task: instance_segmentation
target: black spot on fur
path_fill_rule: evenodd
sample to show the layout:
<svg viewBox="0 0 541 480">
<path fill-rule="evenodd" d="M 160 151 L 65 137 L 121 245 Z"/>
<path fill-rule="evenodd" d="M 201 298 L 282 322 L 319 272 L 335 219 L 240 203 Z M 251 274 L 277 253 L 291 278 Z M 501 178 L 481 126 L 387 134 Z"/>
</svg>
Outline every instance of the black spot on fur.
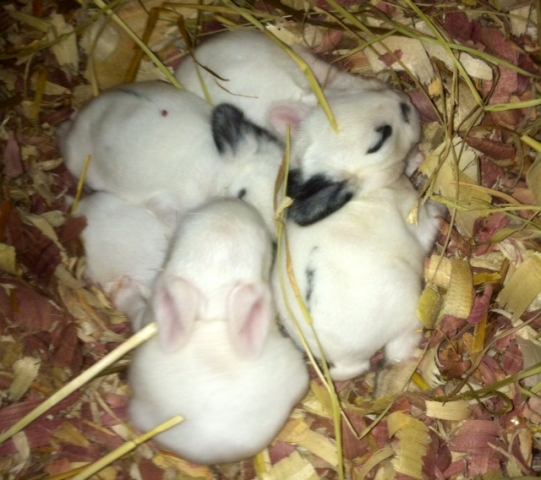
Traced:
<svg viewBox="0 0 541 480">
<path fill-rule="evenodd" d="M 308 309 L 310 309 L 314 286 L 314 282 L 315 270 L 311 268 L 307 267 L 305 271 L 307 283 L 306 300 L 307 305 Z"/>
<path fill-rule="evenodd" d="M 211 124 L 212 132 L 214 141 L 219 153 L 223 154 L 229 149 L 234 152 L 242 141 L 247 136 L 252 135 L 261 140 L 277 142 L 276 138 L 266 130 L 254 124 L 245 118 L 244 113 L 239 109 L 232 105 L 223 103 L 215 107 L 212 113 Z"/>
<path fill-rule="evenodd" d="M 367 154 L 374 153 L 381 149 L 381 148 L 389 137 L 391 136 L 393 131 L 392 126 L 388 125 L 389 124 L 385 124 L 377 128 L 374 130 L 381 135 L 379 140 L 375 145 L 368 149 Z"/>
<path fill-rule="evenodd" d="M 245 188 L 243 188 L 238 192 L 237 197 L 238 199 L 243 200 L 243 199 L 246 195 L 247 192 Z"/>
<path fill-rule="evenodd" d="M 409 104 L 402 102 L 401 104 L 400 102 L 400 107 L 402 118 L 404 122 L 409 124 L 410 120 L 409 116 L 411 112 L 411 107 Z"/>
<path fill-rule="evenodd" d="M 309 311 L 311 310 L 312 304 L 312 297 L 314 292 L 315 280 L 315 267 L 312 266 L 313 260 L 314 255 L 318 248 L 316 245 L 312 249 L 309 255 L 308 264 L 305 270 L 306 280 L 306 304 Z"/>
<path fill-rule="evenodd" d="M 348 202 L 350 201 L 354 194 L 354 190 L 345 180 L 340 182 L 334 181 L 322 174 L 318 174 L 309 178 L 305 181 L 302 181 L 300 170 L 292 170 L 289 175 L 288 190 L 288 196 L 292 198 L 294 202 L 288 210 L 288 218 L 292 220 L 300 226 L 307 226 L 325 218 L 338 210 Z"/>
<path fill-rule="evenodd" d="M 299 169 L 291 169 L 288 174 L 287 195 L 293 199 L 298 196 L 298 192 L 302 183 L 302 177 L 301 173 Z"/>
<path fill-rule="evenodd" d="M 244 121 L 244 115 L 242 111 L 231 105 L 227 104 L 220 104 L 213 110 L 211 122 L 213 138 L 217 148 L 220 153 L 224 153 L 227 147 L 230 146 L 234 149 L 240 140 L 242 132 L 242 125 Z"/>
</svg>

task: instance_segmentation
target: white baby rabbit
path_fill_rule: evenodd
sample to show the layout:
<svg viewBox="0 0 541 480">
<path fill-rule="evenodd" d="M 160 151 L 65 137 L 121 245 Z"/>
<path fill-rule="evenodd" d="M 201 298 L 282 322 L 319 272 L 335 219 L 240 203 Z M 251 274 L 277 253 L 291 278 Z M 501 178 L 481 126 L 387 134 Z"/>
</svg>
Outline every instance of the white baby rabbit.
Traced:
<svg viewBox="0 0 541 480">
<path fill-rule="evenodd" d="M 137 349 L 130 367 L 129 380 L 133 393 L 129 408 L 130 417 L 137 428 L 146 431 L 178 414 L 186 418 L 183 423 L 155 438 L 167 449 L 191 461 L 202 464 L 211 464 L 236 461 L 254 455 L 271 442 L 287 419 L 293 407 L 307 391 L 308 375 L 302 356 L 291 341 L 280 334 L 274 321 L 275 312 L 270 290 L 271 239 L 260 216 L 251 206 L 236 199 L 214 200 L 187 215 L 178 230 L 164 270 L 156 282 L 146 320 L 158 322 L 158 335 Z"/>
<path fill-rule="evenodd" d="M 77 177 L 81 176 L 87 155 L 92 155 L 85 183 L 95 190 L 110 191 L 127 201 L 148 206 L 171 225 L 186 212 L 215 196 L 237 196 L 256 205 L 272 228 L 274 182 L 283 154 L 283 146 L 267 132 L 247 121 L 237 108 L 227 105 L 220 105 L 213 109 L 198 97 L 161 82 L 147 82 L 122 86 L 106 92 L 92 101 L 79 112 L 68 126 L 62 128 L 60 147 L 68 169 Z"/>
<path fill-rule="evenodd" d="M 144 208 L 124 202 L 114 195 L 106 192 L 96 192 L 82 199 L 76 211 L 76 216 L 86 216 L 87 225 L 82 234 L 86 257 L 86 276 L 92 282 L 101 286 L 104 291 L 111 295 L 114 306 L 129 317 L 135 330 L 141 329 L 142 318 L 153 283 L 164 262 L 171 236 L 171 230 L 153 214 Z"/>
<path fill-rule="evenodd" d="M 190 57 L 185 58 L 176 72 L 177 79 L 188 90 L 204 98 L 204 93 L 201 83 L 202 79 L 214 104 L 225 102 L 232 104 L 243 110 L 247 117 L 257 124 L 268 128 L 272 126 L 268 121 L 268 112 L 277 103 L 293 101 L 313 106 L 317 101 L 309 82 L 299 65 L 276 43 L 260 31 L 250 30 L 241 30 L 216 35 L 205 41 L 195 49 L 194 56 L 198 64 Z M 386 89 L 385 84 L 375 79 L 368 79 L 342 71 L 317 58 L 305 48 L 296 45 L 293 50 L 300 55 L 313 72 L 319 83 L 328 89 L 357 91 L 366 89 L 375 90 Z"/>
<path fill-rule="evenodd" d="M 289 103 L 271 109 L 270 120 L 279 130 L 289 124 L 292 129 L 292 170 L 287 194 L 295 201 L 287 214 L 299 225 L 309 225 L 328 216 L 339 209 L 358 193 L 365 195 L 377 189 L 392 184 L 403 174 L 406 162 L 415 150 L 421 133 L 418 113 L 405 95 L 388 89 L 373 94 L 367 93 L 334 93 L 328 97 L 339 126 L 338 132 L 334 131 L 321 107 L 309 108 L 304 105 Z"/>
<path fill-rule="evenodd" d="M 420 207 L 420 225 L 411 225 L 405 219 L 419 197 L 417 192 L 404 175 L 393 182 L 381 188 L 364 193 L 361 188 L 346 205 L 328 217 L 310 226 L 300 226 L 293 219 L 286 222 L 292 264 L 301 294 L 314 322 L 314 326 L 326 357 L 332 366 L 330 372 L 333 379 L 340 381 L 352 379 L 368 369 L 370 357 L 384 345 L 387 361 L 401 361 L 410 357 L 419 341 L 422 327 L 415 312 L 420 296 L 424 260 L 433 243 L 438 225 L 433 208 Z M 300 345 L 300 336 L 286 307 L 280 284 L 279 265 L 285 273 L 285 253 L 276 262 L 272 280 L 279 316 L 289 334 Z M 285 276 L 286 293 L 289 303 L 315 357 L 321 358 L 314 335 L 303 317 L 290 285 Z"/>
<path fill-rule="evenodd" d="M 314 320 L 314 325 L 326 356 L 332 365 L 331 374 L 337 380 L 351 379 L 368 369 L 370 356 L 385 345 L 388 360 L 402 360 L 410 356 L 419 340 L 416 306 L 420 296 L 423 261 L 433 243 L 438 225 L 434 208 L 420 207 L 420 225 L 411 225 L 405 220 L 418 198 L 418 194 L 403 173 L 405 162 L 419 141 L 420 125 L 417 111 L 401 94 L 387 89 L 375 95 L 353 95 L 349 93 L 334 93 L 328 96 L 339 125 L 339 133 L 334 132 L 322 111 L 292 104 L 275 108 L 270 117 L 278 126 L 286 122 L 293 126 L 293 155 L 298 164 L 290 173 L 288 194 L 294 201 L 288 212 L 287 228 L 293 265 L 301 293 Z M 272 275 L 279 315 L 287 330 L 299 345 L 299 336 L 285 305 L 278 276 L 278 265 L 285 266 L 285 257 L 279 259 Z M 302 316 L 290 289 L 286 287 L 289 302 L 315 356 L 320 357 L 314 337 Z"/>
</svg>

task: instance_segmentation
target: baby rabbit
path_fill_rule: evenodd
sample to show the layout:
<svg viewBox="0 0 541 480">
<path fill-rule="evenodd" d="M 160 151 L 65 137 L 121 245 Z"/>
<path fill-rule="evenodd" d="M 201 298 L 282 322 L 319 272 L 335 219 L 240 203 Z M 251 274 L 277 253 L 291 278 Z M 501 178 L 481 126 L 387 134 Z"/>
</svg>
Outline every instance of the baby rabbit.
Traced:
<svg viewBox="0 0 541 480">
<path fill-rule="evenodd" d="M 237 461 L 252 456 L 269 444 L 286 421 L 293 407 L 304 395 L 308 386 L 307 370 L 301 355 L 290 340 L 280 334 L 274 321 L 275 311 L 268 282 L 272 255 L 271 238 L 260 216 L 251 206 L 236 199 L 217 199 L 188 214 L 180 224 L 164 269 L 156 282 L 146 319 L 158 323 L 158 334 L 136 350 L 129 370 L 129 382 L 133 392 L 128 411 L 135 426 L 146 431 L 178 414 L 186 418 L 183 423 L 155 437 L 165 448 L 193 462 L 207 464 Z"/>
<path fill-rule="evenodd" d="M 277 103 L 292 101 L 314 106 L 317 101 L 309 82 L 299 66 L 279 45 L 259 31 L 249 30 L 243 30 L 216 35 L 204 42 L 194 50 L 194 55 L 199 67 L 191 57 L 187 57 L 176 70 L 176 77 L 186 89 L 204 98 L 200 75 L 214 103 L 226 102 L 234 105 L 241 109 L 251 121 L 266 128 L 273 127 L 268 121 L 268 112 Z M 375 79 L 369 79 L 347 73 L 318 59 L 306 49 L 300 46 L 294 46 L 295 52 L 300 55 L 313 72 L 320 84 L 328 89 L 357 91 L 366 89 L 375 90 L 386 89 L 385 84 Z"/>
<path fill-rule="evenodd" d="M 301 295 L 313 319 L 314 326 L 326 357 L 331 365 L 330 372 L 333 379 L 339 381 L 352 379 L 368 369 L 371 356 L 384 345 L 387 361 L 401 361 L 409 358 L 420 340 L 421 325 L 415 312 L 421 293 L 421 282 L 424 260 L 433 243 L 438 225 L 433 207 L 421 207 L 419 225 L 410 225 L 405 219 L 419 197 L 417 192 L 405 176 L 399 178 L 379 188 L 364 192 L 362 180 L 358 191 L 353 193 L 350 201 L 333 214 L 309 226 L 301 226 L 295 220 L 295 215 L 286 222 L 292 264 Z M 274 268 L 272 282 L 280 318 L 291 337 L 300 345 L 300 336 L 287 309 L 280 284 L 279 265 L 285 273 L 285 254 L 278 258 Z M 305 321 L 287 277 L 284 272 L 285 290 L 289 304 L 312 351 L 317 358 L 321 358 L 312 330 Z"/>
<path fill-rule="evenodd" d="M 405 95 L 391 90 L 386 90 L 375 93 L 334 93 L 328 97 L 339 126 L 339 132 L 334 131 L 321 108 L 311 108 L 298 104 L 285 104 L 272 109 L 269 120 L 279 129 L 285 129 L 288 123 L 292 129 L 292 170 L 287 194 L 295 201 L 288 213 L 289 218 L 299 225 L 311 225 L 336 211 L 357 195 L 370 195 L 374 190 L 391 185 L 402 175 L 407 161 L 420 139 L 421 128 L 418 113 Z"/>
<path fill-rule="evenodd" d="M 220 105 L 213 109 L 198 97 L 161 82 L 147 82 L 119 87 L 106 92 L 86 105 L 68 125 L 62 128 L 60 147 L 68 169 L 77 177 L 81 177 L 87 154 L 92 157 L 85 181 L 91 188 L 115 193 L 124 200 L 150 208 L 171 226 L 187 212 L 214 196 L 229 196 L 240 197 L 256 206 L 262 213 L 272 231 L 274 182 L 283 154 L 283 146 L 269 133 L 246 120 L 241 111 L 231 105 Z"/>
<path fill-rule="evenodd" d="M 410 357 L 420 338 L 416 308 L 420 296 L 423 262 L 433 243 L 438 225 L 434 207 L 420 207 L 418 227 L 410 224 L 405 220 L 419 198 L 417 192 L 403 173 L 405 161 L 421 137 L 418 113 L 408 100 L 397 92 L 386 90 L 374 95 L 334 93 L 328 97 L 341 129 L 335 133 L 321 110 L 294 105 L 284 105 L 274 110 L 271 120 L 283 125 L 286 121 L 293 126 L 293 154 L 298 163 L 290 173 L 288 195 L 295 201 L 288 211 L 286 224 L 293 267 L 301 294 L 314 321 L 314 326 L 326 357 L 332 365 L 331 374 L 335 380 L 348 380 L 368 369 L 370 357 L 384 345 L 388 360 L 398 361 Z M 281 256 L 273 272 L 273 283 L 279 315 L 286 329 L 300 346 L 300 338 L 286 307 L 279 280 L 279 266 L 285 268 L 285 257 Z M 313 333 L 303 318 L 288 281 L 286 281 L 287 298 L 313 353 L 320 358 Z"/>
<path fill-rule="evenodd" d="M 101 286 L 106 293 L 110 294 L 115 307 L 129 317 L 135 330 L 141 329 L 142 315 L 146 307 L 146 301 L 150 295 L 150 290 L 164 262 L 171 233 L 170 229 L 152 213 L 141 207 L 127 203 L 109 192 L 96 192 L 82 199 L 75 214 L 87 217 L 87 226 L 82 234 L 86 255 L 86 276 L 92 282 Z"/>
</svg>

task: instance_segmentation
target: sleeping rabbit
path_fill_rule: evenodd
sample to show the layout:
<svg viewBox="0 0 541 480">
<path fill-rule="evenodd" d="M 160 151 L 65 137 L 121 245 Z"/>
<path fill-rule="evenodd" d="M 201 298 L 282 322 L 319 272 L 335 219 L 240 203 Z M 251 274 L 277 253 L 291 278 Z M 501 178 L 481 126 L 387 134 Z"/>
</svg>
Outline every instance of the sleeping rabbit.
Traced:
<svg viewBox="0 0 541 480">
<path fill-rule="evenodd" d="M 285 123 L 281 115 L 294 126 L 293 152 L 299 163 L 290 173 L 288 194 L 293 200 L 286 222 L 292 262 L 301 294 L 314 321 L 314 325 L 326 356 L 332 365 L 331 374 L 335 380 L 348 380 L 368 369 L 370 357 L 384 345 L 388 360 L 400 360 L 410 357 L 420 338 L 416 309 L 420 294 L 424 259 L 433 245 L 438 226 L 435 205 L 421 206 L 419 210 L 419 225 L 410 225 L 406 219 L 418 200 L 418 194 L 403 172 L 405 160 L 419 140 L 420 130 L 418 114 L 409 102 L 398 93 L 388 90 L 362 99 L 346 93 L 329 95 L 341 130 L 336 135 L 321 110 L 310 110 L 294 105 L 284 105 L 274 112 L 273 121 Z M 279 268 L 286 266 L 283 256 L 277 260 L 273 275 L 273 283 L 279 315 L 288 332 L 300 346 L 299 335 L 288 312 L 280 287 Z M 286 290 L 289 302 L 315 356 L 320 357 L 313 334 L 304 320 L 289 285 Z"/>
<path fill-rule="evenodd" d="M 135 331 L 140 329 L 143 314 L 153 284 L 163 264 L 171 235 L 171 230 L 153 214 L 144 208 L 124 202 L 113 194 L 106 192 L 95 192 L 81 200 L 76 212 L 77 216 L 86 216 L 87 226 L 82 234 L 86 258 L 86 276 L 91 282 L 101 286 L 104 291 L 110 295 L 116 308 L 127 315 Z"/>
<path fill-rule="evenodd" d="M 157 321 L 159 334 L 136 350 L 129 372 L 129 381 L 133 394 L 129 407 L 130 418 L 139 429 L 147 431 L 176 415 L 181 415 L 186 419 L 183 423 L 155 438 L 163 447 L 191 461 L 202 464 L 232 462 L 252 456 L 269 444 L 286 421 L 293 407 L 304 395 L 308 386 L 308 373 L 301 355 L 290 340 L 281 335 L 274 321 L 275 310 L 269 284 L 272 249 L 270 236 L 260 215 L 249 205 L 236 199 L 218 199 L 190 212 L 179 225 L 164 269 L 155 284 L 150 305 L 146 313 L 146 322 Z"/>
<path fill-rule="evenodd" d="M 78 178 L 82 175 L 87 155 L 92 155 L 85 181 L 92 189 L 112 192 L 127 201 L 150 208 L 171 226 L 188 211 L 215 196 L 227 196 L 240 197 L 260 210 L 272 230 L 274 181 L 283 155 L 283 146 L 268 132 L 246 120 L 242 112 L 230 105 L 220 105 L 213 109 L 196 96 L 161 82 L 147 82 L 118 87 L 106 92 L 89 103 L 61 130 L 60 147 L 68 169 Z"/>
</svg>

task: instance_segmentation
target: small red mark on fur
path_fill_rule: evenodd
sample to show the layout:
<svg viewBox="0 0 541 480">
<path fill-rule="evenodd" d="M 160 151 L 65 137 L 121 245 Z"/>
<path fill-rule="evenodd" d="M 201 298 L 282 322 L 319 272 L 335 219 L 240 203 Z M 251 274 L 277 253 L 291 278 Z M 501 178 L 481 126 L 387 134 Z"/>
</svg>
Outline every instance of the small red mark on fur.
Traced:
<svg viewBox="0 0 541 480">
<path fill-rule="evenodd" d="M 162 116 L 165 117 L 168 115 L 168 111 L 166 110 L 162 110 L 161 113 Z"/>
</svg>

